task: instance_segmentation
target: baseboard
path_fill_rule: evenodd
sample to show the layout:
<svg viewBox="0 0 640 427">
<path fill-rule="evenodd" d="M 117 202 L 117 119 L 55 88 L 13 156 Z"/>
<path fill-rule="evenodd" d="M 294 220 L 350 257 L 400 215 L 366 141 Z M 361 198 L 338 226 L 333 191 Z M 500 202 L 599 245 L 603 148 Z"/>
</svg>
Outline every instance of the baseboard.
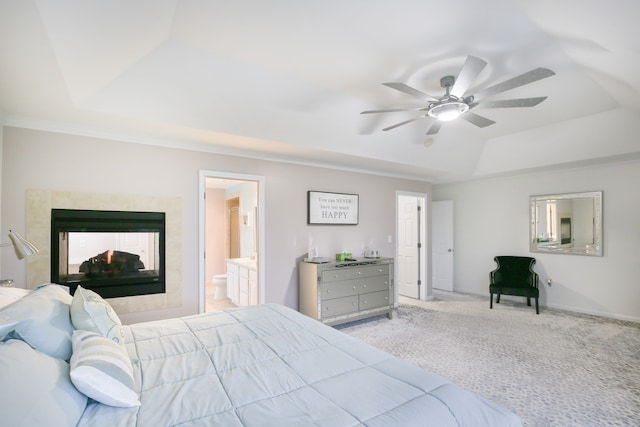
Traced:
<svg viewBox="0 0 640 427">
<path fill-rule="evenodd" d="M 618 314 L 575 307 L 555 304 L 543 304 L 540 300 L 538 305 L 542 308 L 549 308 L 583 314 L 592 315 L 612 319 L 640 323 L 640 317 L 622 315 Z M 501 300 L 507 300 L 516 302 L 520 302 L 526 297 L 517 297 L 505 295 L 501 295 Z M 480 294 L 476 292 L 471 292 L 463 290 L 455 290 L 454 292 L 466 293 L 467 294 L 479 296 L 488 297 L 490 294 Z"/>
<path fill-rule="evenodd" d="M 596 310 L 592 310 L 560 305 L 552 304 L 546 304 L 545 307 L 578 313 L 592 315 L 619 320 L 640 323 L 640 318 L 636 317 L 602 312 Z"/>
</svg>

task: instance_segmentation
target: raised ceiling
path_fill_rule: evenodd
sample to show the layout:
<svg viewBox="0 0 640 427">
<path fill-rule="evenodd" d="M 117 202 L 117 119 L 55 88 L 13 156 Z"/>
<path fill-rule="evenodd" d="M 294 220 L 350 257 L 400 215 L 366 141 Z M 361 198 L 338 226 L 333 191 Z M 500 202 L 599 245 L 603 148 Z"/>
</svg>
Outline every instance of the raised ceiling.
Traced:
<svg viewBox="0 0 640 427">
<path fill-rule="evenodd" d="M 440 1 L 418 0 L 281 1 L 141 0 L 134 1 L 90 0 L 0 0 L 0 107 L 4 124 L 104 136 L 134 141 L 322 165 L 443 182 L 470 179 L 534 169 L 559 167 L 640 156 L 640 31 L 636 21 L 640 15 L 638 0 L 550 1 L 479 0 Z M 502 94 L 497 99 L 548 96 L 547 100 L 533 108 L 482 110 L 482 114 L 498 123 L 481 129 L 462 121 L 445 123 L 429 148 L 425 147 L 427 124 L 423 119 L 387 132 L 380 129 L 413 116 L 409 114 L 359 115 L 364 110 L 423 106 L 417 99 L 383 86 L 382 82 L 403 82 L 430 94 L 441 95 L 440 77 L 457 74 L 468 54 L 489 62 L 472 87 L 483 88 L 538 67 L 550 68 L 557 75 Z"/>
</svg>

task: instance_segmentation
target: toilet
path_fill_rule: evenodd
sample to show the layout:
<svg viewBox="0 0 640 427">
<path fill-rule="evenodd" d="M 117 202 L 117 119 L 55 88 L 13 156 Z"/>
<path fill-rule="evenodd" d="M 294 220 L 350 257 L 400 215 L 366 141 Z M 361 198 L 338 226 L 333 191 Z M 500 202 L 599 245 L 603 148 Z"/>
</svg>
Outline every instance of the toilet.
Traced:
<svg viewBox="0 0 640 427">
<path fill-rule="evenodd" d="M 214 299 L 217 300 L 228 299 L 227 290 L 227 274 L 221 274 L 219 275 L 214 275 L 212 279 L 214 286 Z"/>
</svg>

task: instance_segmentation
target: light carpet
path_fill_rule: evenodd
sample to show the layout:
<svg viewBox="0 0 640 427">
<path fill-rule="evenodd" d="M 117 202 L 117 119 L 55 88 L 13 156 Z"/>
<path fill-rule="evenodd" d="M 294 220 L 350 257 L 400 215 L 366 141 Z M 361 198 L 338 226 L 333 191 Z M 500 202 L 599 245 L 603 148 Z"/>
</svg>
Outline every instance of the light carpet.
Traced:
<svg viewBox="0 0 640 427">
<path fill-rule="evenodd" d="M 522 303 L 503 299 L 490 310 L 488 298 L 435 290 L 433 301 L 427 302 L 402 298 L 393 319 L 378 317 L 335 327 L 346 333 L 432 372 L 439 374 L 457 384 L 507 407 L 518 415 L 525 426 L 640 426 L 640 324 L 540 307 L 540 315 L 535 315 L 535 308 Z"/>
</svg>

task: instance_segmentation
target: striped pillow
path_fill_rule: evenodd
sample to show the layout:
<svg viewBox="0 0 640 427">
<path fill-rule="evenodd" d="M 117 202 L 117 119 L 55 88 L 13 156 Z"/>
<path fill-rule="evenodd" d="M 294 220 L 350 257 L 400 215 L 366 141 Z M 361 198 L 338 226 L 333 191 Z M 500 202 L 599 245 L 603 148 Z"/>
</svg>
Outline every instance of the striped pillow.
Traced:
<svg viewBox="0 0 640 427">
<path fill-rule="evenodd" d="M 140 402 L 137 394 L 133 389 L 134 384 L 132 367 L 130 359 L 124 347 L 103 336 L 91 331 L 75 330 L 72 336 L 73 353 L 70 362 L 70 377 L 76 388 L 87 396 L 99 402 L 110 406 L 125 407 L 139 406 Z"/>
</svg>

